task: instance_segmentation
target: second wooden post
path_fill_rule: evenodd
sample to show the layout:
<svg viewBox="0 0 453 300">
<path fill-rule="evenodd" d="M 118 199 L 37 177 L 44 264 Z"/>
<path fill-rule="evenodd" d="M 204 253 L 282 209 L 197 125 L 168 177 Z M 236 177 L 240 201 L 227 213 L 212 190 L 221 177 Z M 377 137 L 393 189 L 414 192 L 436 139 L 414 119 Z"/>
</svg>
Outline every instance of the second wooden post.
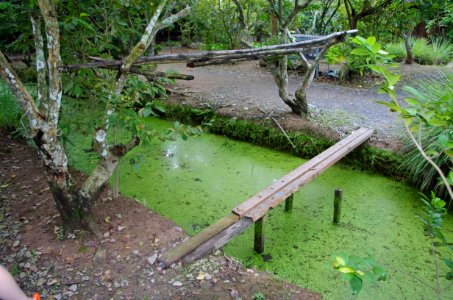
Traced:
<svg viewBox="0 0 453 300">
<path fill-rule="evenodd" d="M 254 227 L 254 251 L 260 254 L 264 252 L 264 220 L 265 216 L 263 216 L 255 222 Z"/>
</svg>

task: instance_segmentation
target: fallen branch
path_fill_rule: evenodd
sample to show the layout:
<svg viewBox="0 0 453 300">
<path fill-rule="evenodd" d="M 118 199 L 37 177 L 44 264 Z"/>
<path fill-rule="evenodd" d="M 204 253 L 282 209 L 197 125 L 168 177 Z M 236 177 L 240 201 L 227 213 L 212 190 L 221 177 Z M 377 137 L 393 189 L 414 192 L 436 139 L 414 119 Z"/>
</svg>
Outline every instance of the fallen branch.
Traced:
<svg viewBox="0 0 453 300">
<path fill-rule="evenodd" d="M 350 31 L 336 32 L 326 36 L 316 39 L 294 43 L 269 46 L 253 49 L 226 50 L 218 51 L 208 51 L 192 54 L 169 54 L 138 58 L 133 64 L 134 66 L 144 64 L 163 64 L 181 62 L 204 62 L 216 60 L 237 59 L 245 58 L 254 59 L 256 57 L 277 56 L 300 52 L 303 49 L 318 48 L 330 43 L 331 40 L 342 40 L 346 35 L 356 33 L 358 30 L 348 30 Z M 59 67 L 61 71 L 72 71 L 80 69 L 98 67 L 120 66 L 123 62 L 122 60 L 104 60 L 88 63 L 76 64 Z"/>
<path fill-rule="evenodd" d="M 259 107 L 259 111 L 260 111 L 273 121 L 278 127 L 280 130 L 284 135 L 290 143 L 294 150 L 296 147 L 294 143 L 293 143 L 289 137 L 286 132 L 276 119 L 272 116 L 272 112 L 270 113 L 265 112 L 265 111 L 260 108 Z"/>
</svg>

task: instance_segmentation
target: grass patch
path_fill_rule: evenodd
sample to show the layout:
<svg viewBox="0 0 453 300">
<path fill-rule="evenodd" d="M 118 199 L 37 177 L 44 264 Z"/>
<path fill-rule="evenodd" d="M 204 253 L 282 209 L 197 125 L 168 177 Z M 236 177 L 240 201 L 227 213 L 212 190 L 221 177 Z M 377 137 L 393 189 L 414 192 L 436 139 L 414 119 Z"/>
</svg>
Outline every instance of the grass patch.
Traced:
<svg viewBox="0 0 453 300">
<path fill-rule="evenodd" d="M 432 165 L 426 161 L 408 137 L 404 139 L 405 144 L 401 151 L 404 158 L 400 169 L 405 173 L 405 177 L 414 185 L 420 188 L 421 192 L 426 192 L 435 191 L 438 196 L 448 199 L 448 195 L 445 186 L 439 183 L 439 175 Z M 439 136 L 446 133 L 445 129 L 441 127 L 425 127 L 419 138 L 426 151 L 439 154 L 432 156 L 434 161 L 442 170 L 446 174 L 452 169 L 453 165 L 452 161 L 446 154 L 442 152 L 443 148 L 439 143 Z M 417 89 L 423 96 L 426 101 L 433 102 L 446 97 L 451 97 L 453 94 L 453 73 L 450 73 L 437 76 L 418 84 Z"/>
<path fill-rule="evenodd" d="M 448 41 L 436 39 L 429 43 L 428 40 L 421 38 L 423 39 L 411 39 L 411 43 L 413 46 L 412 52 L 413 51 L 414 60 L 418 63 L 424 65 L 439 65 L 448 64 L 453 57 L 453 45 Z M 399 41 L 401 42 L 387 44 L 385 48 L 387 52 L 395 56 L 395 60 L 402 61 L 406 58 L 406 50 L 404 45 L 404 41 Z"/>
<path fill-rule="evenodd" d="M 10 130 L 15 129 L 20 125 L 21 109 L 18 104 L 11 90 L 4 80 L 0 78 L 0 128 L 5 128 Z"/>
</svg>

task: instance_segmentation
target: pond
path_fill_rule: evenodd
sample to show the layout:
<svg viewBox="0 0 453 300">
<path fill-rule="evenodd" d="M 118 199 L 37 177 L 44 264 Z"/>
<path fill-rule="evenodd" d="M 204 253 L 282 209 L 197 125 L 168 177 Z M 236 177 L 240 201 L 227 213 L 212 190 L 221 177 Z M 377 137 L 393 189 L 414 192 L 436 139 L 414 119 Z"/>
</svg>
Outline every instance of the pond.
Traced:
<svg viewBox="0 0 453 300">
<path fill-rule="evenodd" d="M 358 299 L 424 299 L 435 298 L 435 293 L 428 285 L 435 286 L 435 267 L 429 251 L 429 242 L 423 234 L 422 224 L 416 215 L 421 211 L 417 191 L 402 183 L 380 176 L 337 164 L 295 194 L 293 212 L 285 212 L 282 205 L 269 212 L 265 225 L 265 256 L 253 253 L 253 226 L 224 247 L 226 253 L 235 257 L 247 266 L 269 271 L 275 276 L 321 293 L 327 299 L 351 299 L 349 287 L 338 272 L 330 269 L 330 261 L 333 255 L 342 252 L 363 257 L 370 255 L 388 270 L 388 280 L 374 285 L 366 283 Z M 305 161 L 291 155 L 205 133 L 200 137 L 193 137 L 186 141 L 154 142 L 151 147 L 135 149 L 133 155 L 143 154 L 143 160 L 136 169 L 125 158 L 120 167 L 120 191 L 123 195 L 135 198 L 149 208 L 172 220 L 192 235 L 230 213 L 231 209 L 301 164 Z M 84 141 L 69 149 L 71 161 L 80 170 L 87 172 L 93 167 L 93 156 L 82 151 L 90 146 L 91 139 L 85 135 L 76 135 L 74 139 Z M 334 188 L 343 188 L 343 204 L 341 222 L 338 226 L 332 225 Z M 448 238 L 453 238 L 453 219 L 449 216 L 445 220 L 444 229 Z M 155 127 L 163 129 L 171 127 L 171 122 L 155 119 L 151 121 Z M 453 287 L 444 292 L 444 296 L 453 295 Z M 440 279 L 444 288 L 448 285 L 446 279 Z M 441 275 L 446 273 L 445 267 L 441 265 Z"/>
</svg>

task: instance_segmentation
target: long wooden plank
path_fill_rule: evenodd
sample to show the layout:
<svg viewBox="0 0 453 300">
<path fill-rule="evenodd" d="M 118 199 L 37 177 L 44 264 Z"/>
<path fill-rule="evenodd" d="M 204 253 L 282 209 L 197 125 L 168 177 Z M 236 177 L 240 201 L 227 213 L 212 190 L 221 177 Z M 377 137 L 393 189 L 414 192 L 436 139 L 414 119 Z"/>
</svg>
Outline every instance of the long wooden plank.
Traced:
<svg viewBox="0 0 453 300">
<path fill-rule="evenodd" d="M 242 218 L 235 223 L 229 227 L 225 229 L 209 240 L 205 242 L 198 247 L 192 252 L 187 255 L 183 257 L 183 263 L 187 264 L 208 254 L 215 250 L 220 248 L 223 246 L 236 236 L 243 232 L 246 228 L 253 224 L 253 220 L 246 218 Z"/>
<path fill-rule="evenodd" d="M 230 214 L 211 225 L 196 235 L 192 237 L 188 240 L 180 244 L 176 247 L 162 255 L 158 260 L 165 266 L 163 267 L 168 267 L 175 262 L 181 259 L 181 258 L 194 250 L 206 241 L 210 240 L 213 237 L 239 220 L 239 216 L 234 214 Z"/>
<path fill-rule="evenodd" d="M 297 191 L 301 186 L 314 179 L 324 170 L 339 160 L 369 138 L 372 134 L 373 130 L 361 128 L 335 145 L 331 147 L 300 167 L 294 170 L 264 190 L 253 197 L 249 198 L 246 202 L 253 200 L 253 206 L 243 211 L 242 217 L 235 213 L 225 217 L 207 228 L 195 236 L 186 241 L 164 254 L 159 260 L 165 267 L 169 267 L 173 263 L 182 259 L 185 264 L 199 258 L 213 250 L 221 247 L 233 238 L 242 232 L 255 221 L 264 215 L 269 209 L 274 207 L 289 196 Z M 252 205 L 248 202 L 248 206 Z"/>
<path fill-rule="evenodd" d="M 364 128 L 361 128 L 347 137 L 321 153 L 310 160 L 273 183 L 265 189 L 250 198 L 232 210 L 234 213 L 240 216 L 244 216 L 252 209 L 264 200 L 279 192 L 310 170 L 314 168 L 325 160 L 346 148 L 355 141 L 360 140 L 363 144 L 362 138 L 368 139 L 372 134 L 373 130 Z"/>
<path fill-rule="evenodd" d="M 268 198 L 264 199 L 256 206 L 243 215 L 256 221 L 266 214 L 269 209 L 275 207 L 291 195 L 299 190 L 304 185 L 315 179 L 320 174 L 338 161 L 352 151 L 369 138 L 372 134 L 374 130 L 370 130 L 365 132 L 353 141 L 328 158 L 319 163 L 315 167 L 308 170 L 301 176 L 297 178 L 280 190 Z"/>
</svg>

